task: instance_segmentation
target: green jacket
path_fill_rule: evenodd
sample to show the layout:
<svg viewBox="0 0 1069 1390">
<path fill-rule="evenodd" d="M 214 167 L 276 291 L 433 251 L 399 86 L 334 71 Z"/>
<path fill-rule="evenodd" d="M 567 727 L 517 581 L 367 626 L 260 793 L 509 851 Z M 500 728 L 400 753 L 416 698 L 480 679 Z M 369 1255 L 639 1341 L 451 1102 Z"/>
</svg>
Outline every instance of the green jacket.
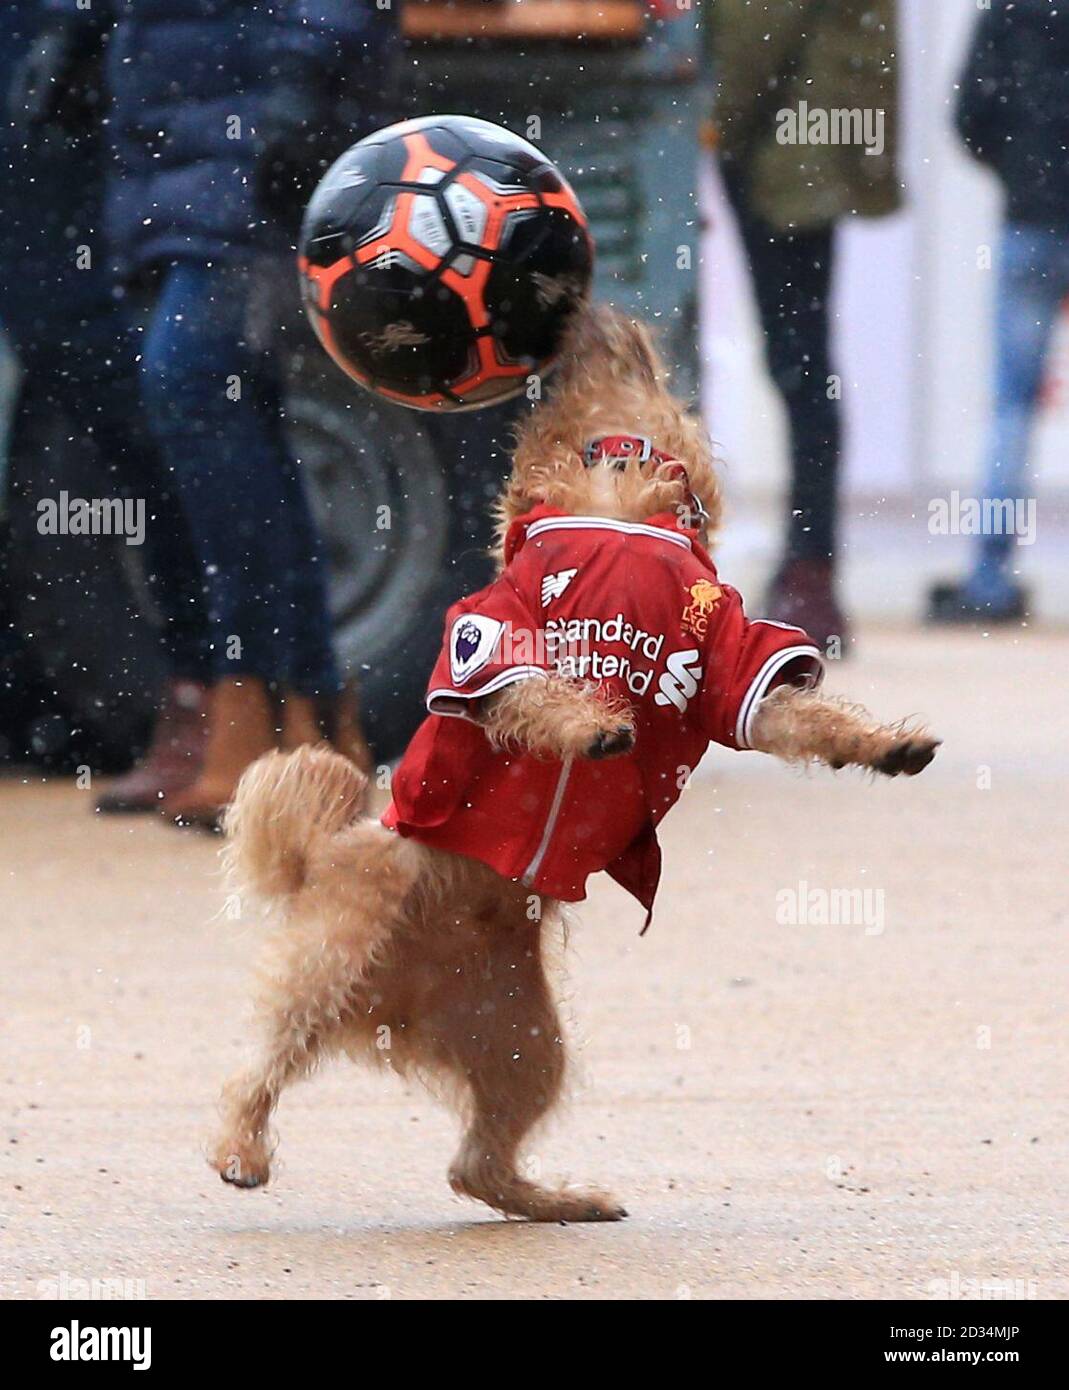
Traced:
<svg viewBox="0 0 1069 1390">
<path fill-rule="evenodd" d="M 895 0 L 703 0 L 705 50 L 714 82 L 714 118 L 720 155 L 746 182 L 751 208 L 778 229 L 822 227 L 845 215 L 878 216 L 897 208 L 901 195 L 896 166 L 896 51 Z M 820 143 L 821 123 L 827 122 L 828 143 Z M 808 121 L 799 122 L 803 101 Z M 830 113 L 857 111 L 851 118 Z"/>
</svg>

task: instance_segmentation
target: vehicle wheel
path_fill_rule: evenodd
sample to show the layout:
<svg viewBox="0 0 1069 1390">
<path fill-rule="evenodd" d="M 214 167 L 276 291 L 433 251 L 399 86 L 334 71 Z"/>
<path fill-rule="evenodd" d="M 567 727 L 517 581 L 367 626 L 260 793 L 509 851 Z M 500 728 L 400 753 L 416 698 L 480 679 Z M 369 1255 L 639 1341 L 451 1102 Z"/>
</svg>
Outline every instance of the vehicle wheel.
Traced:
<svg viewBox="0 0 1069 1390">
<path fill-rule="evenodd" d="M 398 758 L 424 714 L 423 695 L 440 646 L 445 609 L 460 595 L 481 588 L 491 578 L 489 512 L 506 467 L 506 433 L 515 413 L 511 406 L 481 411 L 459 423 L 386 405 L 353 386 L 314 349 L 294 354 L 286 407 L 294 452 L 307 471 L 312 504 L 323 533 L 331 569 L 331 606 L 342 667 L 357 679 L 366 732 L 380 763 Z M 11 600 L 15 622 L 67 731 L 61 739 L 55 720 L 35 733 L 33 755 L 55 767 L 87 762 L 105 771 L 120 770 L 144 745 L 164 674 L 157 639 L 158 623 L 131 550 L 118 539 L 41 536 L 37 531 L 37 501 L 66 489 L 72 497 L 94 497 L 110 491 L 91 445 L 75 436 L 60 412 L 33 409 L 22 412 L 11 450 Z"/>
<path fill-rule="evenodd" d="M 487 584 L 493 570 L 487 553 L 493 534 L 488 514 L 506 465 L 498 447 L 514 411 L 478 411 L 478 422 L 461 425 L 387 404 L 351 385 L 315 348 L 294 355 L 286 406 L 293 452 L 305 469 L 331 569 L 331 604 L 338 654 L 346 671 L 357 679 L 366 732 L 380 763 L 398 758 L 425 713 L 423 695 L 440 646 L 445 610 L 458 596 Z"/>
</svg>

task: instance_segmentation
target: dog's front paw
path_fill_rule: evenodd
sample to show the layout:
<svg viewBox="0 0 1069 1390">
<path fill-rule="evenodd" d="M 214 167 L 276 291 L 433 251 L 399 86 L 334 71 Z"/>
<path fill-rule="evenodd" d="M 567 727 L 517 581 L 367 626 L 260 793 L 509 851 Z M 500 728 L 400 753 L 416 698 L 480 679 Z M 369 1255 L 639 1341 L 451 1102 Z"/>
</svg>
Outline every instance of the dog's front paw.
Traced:
<svg viewBox="0 0 1069 1390">
<path fill-rule="evenodd" d="M 592 760 L 600 760 L 611 757 L 624 755 L 631 752 L 635 743 L 635 735 L 632 726 L 624 724 L 614 729 L 599 732 L 585 750 L 585 756 Z"/>
<path fill-rule="evenodd" d="M 899 775 L 914 776 L 924 770 L 933 759 L 941 740 L 925 737 L 912 736 L 904 738 L 892 745 L 874 766 L 876 771 L 891 777 Z"/>
</svg>

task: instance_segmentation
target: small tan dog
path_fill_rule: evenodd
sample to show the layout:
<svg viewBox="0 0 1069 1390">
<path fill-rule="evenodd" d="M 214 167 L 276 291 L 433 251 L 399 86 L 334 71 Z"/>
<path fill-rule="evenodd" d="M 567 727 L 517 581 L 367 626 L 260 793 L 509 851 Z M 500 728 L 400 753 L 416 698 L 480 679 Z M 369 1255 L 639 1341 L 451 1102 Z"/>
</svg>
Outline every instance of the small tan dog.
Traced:
<svg viewBox="0 0 1069 1390">
<path fill-rule="evenodd" d="M 263 1034 L 255 1061 L 224 1093 L 225 1126 L 210 1160 L 224 1180 L 242 1188 L 267 1183 L 273 1149 L 268 1124 L 283 1088 L 338 1050 L 425 1078 L 463 1113 L 467 1129 L 448 1176 L 454 1189 L 507 1214 L 545 1221 L 615 1220 L 626 1213 L 612 1197 L 596 1191 L 542 1187 L 516 1171 L 521 1144 L 562 1093 L 566 1051 L 543 959 L 566 902 L 582 899 L 587 875 L 605 868 L 651 910 L 660 866 L 655 829 L 710 741 L 763 751 L 793 763 L 853 764 L 891 775 L 921 772 L 938 746 L 924 731 L 880 726 L 860 709 L 819 694 L 820 654 L 802 631 L 746 617 L 737 594 L 719 580 L 704 547 L 719 518 L 719 495 L 708 448 L 698 424 L 668 392 L 662 365 L 644 328 L 604 308 L 580 311 L 561 359 L 552 399 L 536 408 L 520 431 L 511 477 L 500 503 L 501 569 L 495 584 L 452 609 L 428 700 L 430 712 L 393 779 L 394 800 L 382 823 L 360 816 L 366 781 L 354 765 L 325 747 L 270 754 L 246 771 L 226 820 L 228 866 L 238 889 L 272 908 L 283 924 L 264 967 L 258 1017 Z"/>
</svg>

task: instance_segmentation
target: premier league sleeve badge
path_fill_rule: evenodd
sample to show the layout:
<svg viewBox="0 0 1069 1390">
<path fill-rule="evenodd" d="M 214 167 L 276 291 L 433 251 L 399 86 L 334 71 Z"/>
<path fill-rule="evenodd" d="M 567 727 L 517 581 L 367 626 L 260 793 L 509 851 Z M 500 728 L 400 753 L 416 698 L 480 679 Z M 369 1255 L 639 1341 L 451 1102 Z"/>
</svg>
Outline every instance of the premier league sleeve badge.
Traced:
<svg viewBox="0 0 1069 1390">
<path fill-rule="evenodd" d="M 452 680 L 455 685 L 463 685 L 477 672 L 488 664 L 496 651 L 505 623 L 484 616 L 467 614 L 457 618 L 453 625 L 450 637 L 450 664 Z"/>
</svg>

